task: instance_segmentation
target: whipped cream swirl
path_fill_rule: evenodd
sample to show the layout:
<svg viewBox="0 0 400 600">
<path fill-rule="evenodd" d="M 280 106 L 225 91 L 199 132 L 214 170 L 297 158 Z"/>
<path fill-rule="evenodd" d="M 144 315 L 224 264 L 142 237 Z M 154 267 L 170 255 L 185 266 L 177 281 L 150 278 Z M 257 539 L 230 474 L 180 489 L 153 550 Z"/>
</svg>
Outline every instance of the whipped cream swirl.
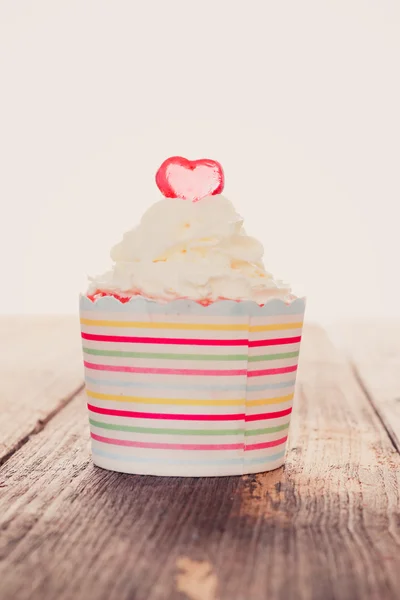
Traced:
<svg viewBox="0 0 400 600">
<path fill-rule="evenodd" d="M 261 243 L 245 233 L 242 217 L 236 212 L 232 203 L 222 195 L 207 196 L 198 202 L 174 198 L 163 199 L 154 204 L 143 216 L 138 226 L 124 234 L 122 241 L 112 248 L 111 257 L 114 262 L 112 269 L 101 276 L 91 279 L 89 295 L 98 291 L 128 295 L 139 295 L 149 298 L 166 301 L 179 298 L 187 298 L 199 301 L 214 301 L 218 299 L 253 300 L 261 305 L 271 297 L 290 298 L 290 287 L 282 282 L 273 278 L 265 269 L 262 261 L 263 248 Z"/>
</svg>

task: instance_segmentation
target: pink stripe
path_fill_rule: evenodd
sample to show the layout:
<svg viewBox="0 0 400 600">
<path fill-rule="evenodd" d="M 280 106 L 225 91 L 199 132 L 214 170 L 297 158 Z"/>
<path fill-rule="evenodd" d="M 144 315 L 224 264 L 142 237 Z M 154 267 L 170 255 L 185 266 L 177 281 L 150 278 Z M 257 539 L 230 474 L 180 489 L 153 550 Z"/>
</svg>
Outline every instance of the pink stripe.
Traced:
<svg viewBox="0 0 400 600">
<path fill-rule="evenodd" d="M 278 440 L 244 446 L 244 443 L 226 444 L 175 444 L 161 443 L 143 442 L 103 437 L 92 432 L 91 435 L 92 439 L 103 443 L 127 447 L 155 449 L 168 450 L 201 450 L 205 451 L 222 450 L 238 450 L 242 449 L 246 451 L 257 450 L 277 446 L 286 442 L 287 436 Z"/>
<path fill-rule="evenodd" d="M 198 339 L 176 338 L 139 337 L 125 336 L 121 336 L 101 335 L 82 332 L 81 335 L 83 339 L 94 341 L 126 343 L 131 343 L 168 344 L 187 345 L 210 346 L 244 346 L 255 347 L 281 345 L 299 343 L 301 340 L 301 336 L 250 341 L 247 339 Z"/>
<path fill-rule="evenodd" d="M 228 444 L 176 444 L 160 443 L 142 442 L 109 438 L 98 435 L 94 433 L 91 433 L 91 437 L 95 440 L 103 443 L 116 445 L 120 446 L 140 448 L 171 450 L 204 450 L 208 451 L 213 450 L 231 450 L 244 449 L 244 443 Z"/>
<path fill-rule="evenodd" d="M 292 412 L 292 408 L 289 408 L 284 410 L 275 412 L 258 414 L 252 415 L 246 415 L 244 420 L 248 422 L 253 421 L 264 420 L 269 419 L 273 419 L 283 417 L 288 415 Z"/>
<path fill-rule="evenodd" d="M 174 414 L 160 413 L 142 412 L 103 408 L 88 404 L 88 409 L 92 412 L 105 415 L 121 417 L 151 419 L 177 420 L 198 421 L 238 421 L 236 420 L 253 421 L 279 418 L 289 415 L 293 409 L 290 408 L 285 410 L 267 413 L 252 415 L 245 415 L 244 413 L 232 414 Z"/>
<path fill-rule="evenodd" d="M 280 445 L 286 442 L 288 437 L 289 436 L 284 437 L 277 440 L 266 442 L 247 445 L 246 445 L 245 449 L 246 451 L 257 450 L 266 448 L 273 447 Z"/>
<path fill-rule="evenodd" d="M 84 361 L 85 367 L 90 369 L 103 371 L 122 372 L 150 374 L 173 375 L 216 376 L 236 376 L 247 375 L 247 369 L 227 370 L 207 370 L 185 369 L 152 368 L 144 367 L 136 367 L 113 365 L 94 364 Z M 279 371 L 279 369 L 275 369 L 275 371 Z"/>
<path fill-rule="evenodd" d="M 288 373 L 293 372 L 297 370 L 297 365 L 292 366 L 252 371 L 247 371 L 246 369 L 222 370 L 209 370 L 187 369 L 150 368 L 146 367 L 135 367 L 115 365 L 109 365 L 97 364 L 84 361 L 85 367 L 94 370 L 116 372 L 123 372 L 147 374 L 174 375 L 212 376 L 242 376 L 255 377 Z"/>
<path fill-rule="evenodd" d="M 255 377 L 269 375 L 281 374 L 286 373 L 293 372 L 297 370 L 297 365 L 293 365 L 295 366 L 292 366 L 276 368 L 260 370 L 250 371 L 247 374 L 248 377 Z"/>
<path fill-rule="evenodd" d="M 92 412 L 113 416 L 134 418 L 176 420 L 199 421 L 220 421 L 243 420 L 245 419 L 245 413 L 235 414 L 217 414 L 213 415 L 199 414 L 169 414 L 161 413 L 141 412 L 124 410 L 110 409 L 103 408 L 88 404 L 88 409 Z"/>
<path fill-rule="evenodd" d="M 142 337 L 120 336 L 100 335 L 81 332 L 82 338 L 87 340 L 109 342 L 143 343 L 158 344 L 198 345 L 235 346 L 248 346 L 248 340 L 246 339 L 218 340 L 220 339 L 198 339 L 176 338 L 164 338 Z"/>
<path fill-rule="evenodd" d="M 297 337 L 280 338 L 261 340 L 249 341 L 249 347 L 254 347 L 269 346 L 289 344 L 299 343 L 301 340 L 301 336 L 295 336 Z"/>
</svg>

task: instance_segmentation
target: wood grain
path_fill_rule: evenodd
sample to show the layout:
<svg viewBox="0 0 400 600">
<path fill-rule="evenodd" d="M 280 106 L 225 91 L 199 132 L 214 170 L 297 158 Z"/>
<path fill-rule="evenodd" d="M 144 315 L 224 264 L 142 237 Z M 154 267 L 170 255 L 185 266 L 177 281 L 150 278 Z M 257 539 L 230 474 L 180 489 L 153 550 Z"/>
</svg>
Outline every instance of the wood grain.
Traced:
<svg viewBox="0 0 400 600">
<path fill-rule="evenodd" d="M 375 321 L 355 324 L 349 324 L 341 329 L 340 339 L 348 355 L 358 377 L 378 415 L 392 440 L 395 447 L 400 453 L 400 322 Z"/>
<path fill-rule="evenodd" d="M 47 420 L 65 404 L 77 391 L 82 386 L 83 376 L 78 319 L 73 317 L 25 317 L 1 317 L 0 323 L 0 464 L 26 441 L 31 433 L 39 430 Z"/>
<path fill-rule="evenodd" d="M 88 427 L 82 394 L 69 404 L 4 464 L 0 471 L 0 573 L 2 600 L 49 599 L 188 600 L 359 600 L 397 600 L 400 568 L 400 459 L 380 421 L 344 359 L 333 348 L 324 332 L 311 328 L 305 336 L 286 468 L 255 476 L 202 479 L 160 478 L 117 474 L 94 467 L 89 457 Z"/>
</svg>

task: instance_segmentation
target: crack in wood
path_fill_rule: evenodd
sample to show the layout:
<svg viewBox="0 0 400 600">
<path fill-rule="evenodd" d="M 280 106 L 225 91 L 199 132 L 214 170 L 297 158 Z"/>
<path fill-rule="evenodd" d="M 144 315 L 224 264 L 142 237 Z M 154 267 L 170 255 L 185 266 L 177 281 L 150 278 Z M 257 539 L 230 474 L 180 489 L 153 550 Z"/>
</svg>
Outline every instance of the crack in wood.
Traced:
<svg viewBox="0 0 400 600">
<path fill-rule="evenodd" d="M 84 383 L 81 383 L 79 387 L 75 389 L 72 393 L 61 399 L 58 405 L 43 418 L 39 419 L 26 436 L 17 441 L 7 453 L 0 457 L 0 467 L 4 464 L 29 441 L 32 436 L 40 433 L 53 418 L 61 411 L 84 389 Z"/>
<path fill-rule="evenodd" d="M 383 415 L 374 401 L 372 394 L 369 391 L 367 386 L 363 380 L 359 371 L 357 367 L 354 362 L 350 360 L 350 365 L 353 373 L 366 398 L 371 406 L 375 414 L 379 420 L 388 436 L 396 452 L 400 454 L 400 442 L 397 437 L 394 431 Z"/>
</svg>

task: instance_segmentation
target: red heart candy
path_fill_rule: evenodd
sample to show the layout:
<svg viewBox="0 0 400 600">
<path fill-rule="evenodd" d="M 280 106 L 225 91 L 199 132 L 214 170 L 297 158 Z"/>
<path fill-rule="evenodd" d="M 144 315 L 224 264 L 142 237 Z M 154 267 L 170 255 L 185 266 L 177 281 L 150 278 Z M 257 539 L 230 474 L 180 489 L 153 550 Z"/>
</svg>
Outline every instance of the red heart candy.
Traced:
<svg viewBox="0 0 400 600">
<path fill-rule="evenodd" d="M 217 161 L 206 159 L 202 159 L 191 161 L 179 156 L 175 156 L 167 159 L 161 165 L 156 174 L 156 183 L 162 194 L 168 198 L 178 198 L 187 199 L 195 202 L 206 196 L 220 194 L 224 187 L 224 175 L 222 167 Z"/>
</svg>

